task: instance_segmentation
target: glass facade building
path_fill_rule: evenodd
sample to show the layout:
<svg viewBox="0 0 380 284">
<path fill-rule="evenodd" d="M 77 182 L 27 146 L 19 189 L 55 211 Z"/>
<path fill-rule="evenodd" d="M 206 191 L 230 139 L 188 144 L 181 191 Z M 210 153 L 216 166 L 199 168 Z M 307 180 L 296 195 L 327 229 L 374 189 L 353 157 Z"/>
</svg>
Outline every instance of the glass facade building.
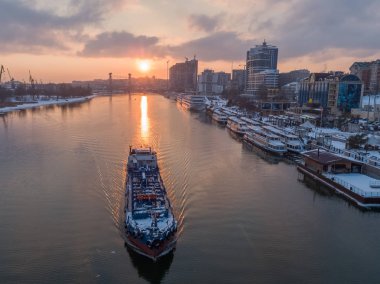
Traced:
<svg viewBox="0 0 380 284">
<path fill-rule="evenodd" d="M 337 107 L 339 111 L 344 112 L 350 112 L 352 108 L 360 108 L 360 102 L 362 91 L 362 83 L 358 77 L 354 75 L 347 75 L 340 78 L 339 82 L 337 102 Z"/>
</svg>

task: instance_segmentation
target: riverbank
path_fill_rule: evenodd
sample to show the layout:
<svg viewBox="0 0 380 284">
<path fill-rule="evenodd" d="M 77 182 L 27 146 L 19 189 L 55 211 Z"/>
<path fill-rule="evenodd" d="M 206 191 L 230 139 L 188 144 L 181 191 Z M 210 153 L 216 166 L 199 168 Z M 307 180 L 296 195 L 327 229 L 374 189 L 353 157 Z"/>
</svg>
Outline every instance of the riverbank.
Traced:
<svg viewBox="0 0 380 284">
<path fill-rule="evenodd" d="M 75 103 L 80 103 L 88 101 L 95 97 L 97 95 L 93 95 L 89 96 L 76 98 L 57 99 L 41 100 L 40 100 L 32 102 L 25 102 L 27 103 L 19 102 L 12 102 L 13 106 L 1 107 L 0 108 L 0 115 L 5 114 L 9 112 L 28 109 L 44 106 L 55 105 L 59 105 Z"/>
</svg>

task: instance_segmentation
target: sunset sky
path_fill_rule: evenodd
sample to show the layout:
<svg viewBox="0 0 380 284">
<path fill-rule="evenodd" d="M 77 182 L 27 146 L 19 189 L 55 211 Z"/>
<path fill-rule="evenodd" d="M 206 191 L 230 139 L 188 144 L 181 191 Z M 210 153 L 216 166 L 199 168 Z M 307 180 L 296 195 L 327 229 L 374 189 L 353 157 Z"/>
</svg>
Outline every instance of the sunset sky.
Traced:
<svg viewBox="0 0 380 284">
<path fill-rule="evenodd" d="M 195 0 L 191 1 L 147 0 L 64 0 L 49 1 L 45 0 L 0 0 L 0 63 L 10 70 L 12 76 L 17 80 L 28 80 L 28 69 L 36 79 L 46 82 L 70 82 L 74 80 L 87 80 L 97 78 L 107 78 L 108 72 L 113 72 L 115 78 L 126 77 L 129 72 L 135 77 L 155 75 L 160 78 L 166 78 L 166 61 L 171 65 L 196 55 L 199 60 L 199 72 L 206 68 L 230 72 L 232 67 L 237 68 L 244 63 L 247 50 L 257 44 L 261 44 L 264 38 L 270 44 L 278 45 L 279 51 L 279 68 L 281 72 L 297 69 L 306 68 L 312 71 L 347 70 L 354 61 L 380 59 L 380 1 L 376 0 L 265 0 Z M 148 60 L 149 67 L 144 71 L 138 68 L 140 61 Z"/>
</svg>

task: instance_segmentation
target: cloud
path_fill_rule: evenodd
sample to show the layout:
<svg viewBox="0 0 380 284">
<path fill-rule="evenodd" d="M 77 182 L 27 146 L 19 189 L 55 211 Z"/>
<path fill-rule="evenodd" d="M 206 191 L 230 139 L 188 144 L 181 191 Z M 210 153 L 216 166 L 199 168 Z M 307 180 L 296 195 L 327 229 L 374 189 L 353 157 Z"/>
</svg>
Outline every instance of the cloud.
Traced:
<svg viewBox="0 0 380 284">
<path fill-rule="evenodd" d="M 116 5 L 120 0 L 103 1 L 99 0 L 89 1 L 91 0 L 67 1 L 65 6 L 60 2 L 32 1 L 13 0 L 15 1 L 0 0 L 0 39 L 1 37 L 0 50 L 1 53 L 15 53 L 19 52 L 32 53 L 43 53 L 48 51 L 65 50 L 69 50 L 68 42 L 83 37 L 82 30 L 88 26 L 95 25 L 103 20 L 104 16 L 111 8 L 112 3 Z"/>
<path fill-rule="evenodd" d="M 376 54 L 380 45 L 380 24 L 378 20 L 380 8 L 380 2 L 375 0 L 352 1 L 342 0 L 331 1 L 327 0 L 314 1 L 310 0 L 293 0 L 272 13 L 259 14 L 259 11 L 254 11 L 251 16 L 250 28 L 253 33 L 258 34 L 277 44 L 280 52 L 280 60 L 321 53 L 321 51 L 326 51 L 339 49 L 348 54 L 355 53 L 355 50 L 367 50 L 366 54 L 370 53 Z M 267 3 L 266 7 L 268 10 L 273 3 Z M 281 17 L 278 16 L 281 11 Z"/>
<path fill-rule="evenodd" d="M 105 32 L 98 35 L 93 39 L 89 40 L 82 51 L 78 53 L 78 55 L 88 57 L 152 57 L 157 56 L 161 53 L 158 51 L 162 48 L 157 45 L 159 38 L 155 37 L 150 37 L 142 35 L 136 36 L 128 32 L 123 31 L 121 32 Z"/>
<path fill-rule="evenodd" d="M 225 60 L 245 60 L 245 54 L 249 47 L 252 41 L 248 40 L 244 40 L 240 38 L 238 33 L 232 32 L 217 32 L 195 40 L 188 41 L 180 45 L 169 47 L 168 49 L 171 56 L 182 57 L 188 55 L 196 54 L 199 59 L 204 61 Z"/>
<path fill-rule="evenodd" d="M 196 3 L 204 8 L 200 14 L 195 8 L 186 14 L 182 1 L 175 8 L 182 10 L 179 14 L 180 20 L 187 19 L 187 25 L 196 33 L 189 33 L 185 26 L 184 31 L 179 30 L 182 26 L 173 20 L 173 35 L 176 41 L 183 40 L 182 44 L 170 44 L 171 36 L 170 29 L 164 31 L 169 33 L 162 40 L 156 36 L 136 35 L 126 31 L 112 31 L 112 27 L 116 22 L 109 21 L 111 12 L 119 11 L 122 6 L 134 2 L 138 2 L 139 9 L 129 13 L 147 13 L 152 6 L 151 1 L 128 0 L 61 0 L 57 1 L 39 0 L 0 0 L 0 54 L 13 53 L 59 53 L 66 52 L 86 57 L 162 57 L 169 56 L 177 58 L 191 57 L 194 53 L 202 61 L 224 60 L 244 60 L 246 52 L 250 47 L 261 43 L 264 38 L 271 44 L 279 46 L 279 62 L 305 57 L 329 60 L 333 57 L 369 57 L 377 55 L 380 44 L 380 2 L 376 0 L 318 0 L 200 0 Z M 129 26 L 140 25 L 144 28 L 149 24 L 155 25 L 153 20 L 141 16 L 141 23 L 127 21 L 136 21 L 136 17 L 129 17 L 124 24 Z M 93 31 L 95 27 L 99 35 L 90 37 L 89 31 Z M 153 9 L 155 13 L 169 13 L 164 9 Z M 202 32 L 203 37 L 189 38 L 198 32 Z M 77 54 L 74 49 L 78 49 L 78 45 L 84 46 Z M 111 31 L 104 31 L 104 23 Z M 126 17 L 130 16 L 126 10 Z M 116 18 L 121 16 L 120 12 Z"/>
<path fill-rule="evenodd" d="M 208 16 L 204 14 L 193 14 L 188 17 L 188 23 L 190 28 L 201 31 L 210 32 L 215 31 L 220 23 L 221 17 L 222 19 L 222 14 L 220 14 L 213 16 Z"/>
<path fill-rule="evenodd" d="M 150 37 L 142 35 L 137 36 L 125 31 L 120 32 L 107 32 L 99 34 L 95 38 L 88 41 L 85 45 L 82 51 L 78 52 L 78 56 L 93 57 L 145 57 L 145 58 L 170 56 L 176 58 L 181 58 L 188 57 L 195 55 L 203 61 L 226 60 L 244 60 L 246 51 L 249 47 L 252 41 L 241 39 L 237 33 L 231 32 L 217 32 L 198 39 L 185 42 L 181 44 L 168 46 L 160 45 L 158 37 Z"/>
</svg>

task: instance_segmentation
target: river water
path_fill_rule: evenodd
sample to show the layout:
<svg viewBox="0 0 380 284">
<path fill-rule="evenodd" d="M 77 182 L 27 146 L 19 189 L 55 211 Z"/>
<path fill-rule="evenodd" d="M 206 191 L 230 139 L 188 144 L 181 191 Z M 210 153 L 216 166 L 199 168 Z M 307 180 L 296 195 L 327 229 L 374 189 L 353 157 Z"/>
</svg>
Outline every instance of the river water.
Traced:
<svg viewBox="0 0 380 284">
<path fill-rule="evenodd" d="M 255 150 L 248 149 L 226 130 L 213 124 L 202 114 L 195 114 L 183 110 L 172 101 L 158 95 L 138 94 L 96 98 L 85 104 L 47 107 L 12 113 L 0 118 L 0 283 L 380 283 L 380 213 L 362 211 L 329 191 L 299 182 L 295 166 L 287 162 L 275 160 Z M 180 235 L 175 253 L 154 264 L 126 249 L 123 238 L 123 218 L 125 169 L 129 146 L 151 146 L 157 151 L 162 175 L 180 225 Z"/>
</svg>

